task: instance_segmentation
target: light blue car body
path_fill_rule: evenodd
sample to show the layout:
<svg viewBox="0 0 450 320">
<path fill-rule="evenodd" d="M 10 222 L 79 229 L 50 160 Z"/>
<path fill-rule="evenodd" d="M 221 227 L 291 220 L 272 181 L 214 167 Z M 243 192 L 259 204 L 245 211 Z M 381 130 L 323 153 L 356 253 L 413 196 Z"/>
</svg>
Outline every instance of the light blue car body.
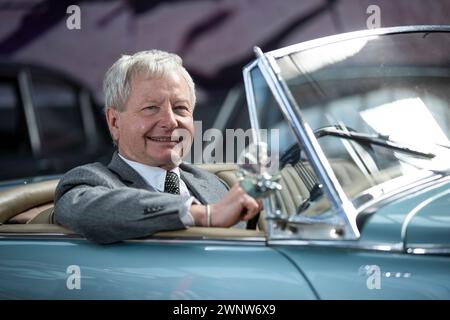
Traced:
<svg viewBox="0 0 450 320">
<path fill-rule="evenodd" d="M 408 224 L 405 240 L 401 234 L 402 226 L 411 210 L 446 190 L 450 188 L 450 181 L 446 183 L 392 202 L 373 214 L 365 226 L 360 239 L 352 243 L 352 247 L 339 247 L 326 245 L 280 244 L 271 244 L 261 239 L 248 241 L 173 240 L 153 239 L 126 242 L 102 246 L 83 239 L 9 239 L 5 237 L 0 240 L 0 298 L 5 299 L 248 299 L 450 299 L 450 257 L 446 255 L 411 254 L 401 250 L 395 252 L 364 249 L 365 245 L 395 245 L 418 241 L 436 244 L 448 245 L 450 241 L 448 214 L 450 195 L 446 194 L 425 206 Z M 369 289 L 367 283 L 371 275 L 364 272 L 364 266 L 378 266 L 380 270 L 380 288 Z M 74 265 L 80 269 L 80 288 L 71 288 L 73 274 L 68 268 Z"/>
<path fill-rule="evenodd" d="M 269 239 L 265 237 L 226 239 L 163 237 L 152 237 L 101 246 L 75 235 L 16 234 L 0 233 L 0 299 L 450 299 L 450 180 L 445 173 L 436 173 L 432 181 L 418 183 L 415 187 L 376 201 L 363 211 L 369 213 L 357 240 L 337 240 L 305 241 L 297 239 Z"/>
</svg>

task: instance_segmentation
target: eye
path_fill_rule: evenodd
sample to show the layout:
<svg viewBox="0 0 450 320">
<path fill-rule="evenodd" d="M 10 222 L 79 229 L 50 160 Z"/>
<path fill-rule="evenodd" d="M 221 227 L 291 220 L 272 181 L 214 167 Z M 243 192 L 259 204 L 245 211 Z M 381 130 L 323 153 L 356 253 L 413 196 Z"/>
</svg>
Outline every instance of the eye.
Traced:
<svg viewBox="0 0 450 320">
<path fill-rule="evenodd" d="M 187 106 L 182 105 L 178 105 L 173 108 L 176 113 L 183 114 L 190 114 L 190 108 Z"/>
<path fill-rule="evenodd" d="M 146 106 L 142 108 L 142 111 L 155 111 L 159 108 L 157 106 L 153 105 L 149 106 Z"/>
</svg>

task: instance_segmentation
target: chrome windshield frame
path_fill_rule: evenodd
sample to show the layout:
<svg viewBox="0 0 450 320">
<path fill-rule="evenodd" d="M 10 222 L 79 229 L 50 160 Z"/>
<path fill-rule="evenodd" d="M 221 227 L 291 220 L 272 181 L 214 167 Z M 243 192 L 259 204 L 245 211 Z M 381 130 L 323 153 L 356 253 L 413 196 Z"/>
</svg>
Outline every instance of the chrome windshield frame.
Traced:
<svg viewBox="0 0 450 320">
<path fill-rule="evenodd" d="M 245 67 L 243 71 L 244 82 L 250 118 L 254 136 L 254 141 L 260 141 L 258 133 L 259 125 L 257 116 L 256 105 L 251 75 L 251 71 L 255 68 L 259 68 L 264 78 L 289 124 L 295 133 L 298 142 L 306 146 L 305 151 L 309 159 L 316 159 L 311 163 L 318 177 L 319 181 L 323 184 L 325 192 L 329 200 L 333 210 L 342 220 L 344 224 L 344 239 L 351 240 L 358 239 L 360 234 L 356 225 L 356 218 L 357 214 L 356 210 L 345 194 L 320 147 L 312 131 L 304 120 L 293 100 L 287 97 L 287 87 L 283 87 L 279 81 L 280 75 L 275 73 L 273 66 L 260 51 L 257 59 Z M 265 197 L 264 204 L 265 210 L 271 211 L 270 199 Z M 276 212 L 265 212 L 269 216 L 275 216 Z M 269 228 L 268 237 L 271 238 L 271 233 Z"/>
<path fill-rule="evenodd" d="M 252 85 L 251 72 L 254 68 L 258 68 L 279 106 L 285 118 L 294 132 L 297 140 L 302 146 L 320 183 L 322 183 L 324 190 L 333 211 L 345 224 L 344 229 L 345 233 L 343 238 L 347 240 L 358 239 L 360 235 L 356 222 L 358 211 L 345 193 L 342 187 L 338 181 L 313 132 L 302 116 L 301 111 L 281 75 L 281 71 L 275 59 L 294 53 L 324 45 L 358 38 L 379 36 L 393 34 L 428 32 L 450 32 L 450 26 L 440 25 L 422 25 L 416 26 L 394 27 L 360 31 L 336 35 L 305 42 L 264 53 L 259 49 L 255 47 L 256 59 L 244 68 L 243 73 L 249 112 L 253 129 L 258 129 L 259 127 L 256 109 L 256 102 Z M 271 210 L 270 206 L 265 206 L 266 210 Z M 258 141 L 258 133 L 255 140 Z"/>
<path fill-rule="evenodd" d="M 418 25 L 414 26 L 400 26 L 384 28 L 364 30 L 344 33 L 320 38 L 295 44 L 278 49 L 265 52 L 265 56 L 270 56 L 276 59 L 290 54 L 321 46 L 343 41 L 366 37 L 379 36 L 393 34 L 400 34 L 424 32 L 428 33 L 435 32 L 450 32 L 450 25 Z"/>
<path fill-rule="evenodd" d="M 251 72 L 257 65 L 257 61 L 253 61 L 253 62 L 244 67 L 243 72 L 244 83 L 247 105 L 248 103 L 249 114 L 252 132 L 253 141 L 258 142 L 260 141 L 260 137 L 257 133 L 259 130 L 259 125 L 257 117 L 255 97 L 253 87 L 253 82 L 251 76 Z"/>
<path fill-rule="evenodd" d="M 275 99 L 293 131 L 298 141 L 303 147 L 303 149 L 318 179 L 323 186 L 323 190 L 329 201 L 331 208 L 336 215 L 343 223 L 344 231 L 343 238 L 347 240 L 355 240 L 359 238 L 360 234 L 356 222 L 357 212 L 351 201 L 348 198 L 338 181 L 313 132 L 302 116 L 301 112 L 283 78 L 274 58 L 263 54 L 259 48 L 254 48 L 257 55 L 257 64 Z"/>
</svg>

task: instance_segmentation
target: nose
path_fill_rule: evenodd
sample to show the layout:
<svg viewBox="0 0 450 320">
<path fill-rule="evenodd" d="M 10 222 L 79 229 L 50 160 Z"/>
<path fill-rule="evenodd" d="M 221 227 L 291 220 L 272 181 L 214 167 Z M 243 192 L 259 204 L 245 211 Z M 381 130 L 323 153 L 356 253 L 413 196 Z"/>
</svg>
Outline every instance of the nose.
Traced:
<svg viewBox="0 0 450 320">
<path fill-rule="evenodd" d="M 161 116 L 160 123 L 162 128 L 166 129 L 171 130 L 175 129 L 178 125 L 178 123 L 174 113 L 171 106 L 168 106 L 163 108 L 163 113 L 162 111 Z"/>
</svg>

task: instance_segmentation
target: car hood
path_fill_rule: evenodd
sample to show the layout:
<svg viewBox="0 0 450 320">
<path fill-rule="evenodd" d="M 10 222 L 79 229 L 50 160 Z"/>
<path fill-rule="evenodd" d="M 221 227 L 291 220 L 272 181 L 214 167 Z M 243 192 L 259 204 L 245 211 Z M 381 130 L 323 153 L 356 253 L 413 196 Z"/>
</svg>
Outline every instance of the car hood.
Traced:
<svg viewBox="0 0 450 320">
<path fill-rule="evenodd" d="M 403 226 L 403 230 L 404 241 L 407 248 L 427 248 L 432 245 L 446 247 L 450 247 L 450 190 L 448 187 L 447 189 L 436 193 L 416 206 L 415 208 L 408 213 Z"/>
<path fill-rule="evenodd" d="M 362 229 L 360 241 L 364 241 L 400 245 L 404 248 L 416 247 L 421 244 L 428 246 L 432 244 L 435 246 L 450 247 L 450 182 L 447 178 L 445 182 L 441 180 L 418 190 L 417 189 L 411 190 L 394 200 L 394 198 L 385 200 L 377 204 L 370 210 L 374 212 L 368 219 Z"/>
</svg>

